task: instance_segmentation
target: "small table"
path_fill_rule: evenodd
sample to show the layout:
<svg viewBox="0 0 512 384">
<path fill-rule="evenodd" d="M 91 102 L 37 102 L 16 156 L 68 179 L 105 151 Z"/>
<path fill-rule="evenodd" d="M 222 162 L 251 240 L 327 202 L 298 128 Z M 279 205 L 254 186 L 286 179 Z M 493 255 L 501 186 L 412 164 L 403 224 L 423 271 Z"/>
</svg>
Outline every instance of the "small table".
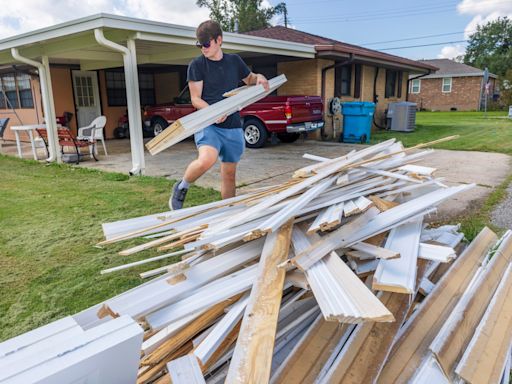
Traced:
<svg viewBox="0 0 512 384">
<path fill-rule="evenodd" d="M 20 139 L 19 132 L 24 131 L 28 133 L 30 139 L 33 156 L 34 160 L 38 160 L 35 144 L 34 135 L 34 131 L 37 129 L 46 129 L 46 124 L 35 124 L 31 125 L 11 126 L 10 129 L 14 132 L 16 140 L 18 155 L 21 158 L 23 158 Z M 57 127 L 61 127 L 61 125 L 57 123 Z"/>
</svg>

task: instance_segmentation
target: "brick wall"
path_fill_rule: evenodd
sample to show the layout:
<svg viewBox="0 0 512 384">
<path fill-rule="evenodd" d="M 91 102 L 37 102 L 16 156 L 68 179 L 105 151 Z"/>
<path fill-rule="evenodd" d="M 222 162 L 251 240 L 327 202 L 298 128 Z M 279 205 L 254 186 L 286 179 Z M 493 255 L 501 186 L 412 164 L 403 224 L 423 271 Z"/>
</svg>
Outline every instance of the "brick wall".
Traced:
<svg viewBox="0 0 512 384">
<path fill-rule="evenodd" d="M 333 65 L 335 61 L 320 59 L 306 60 L 278 63 L 278 73 L 287 75 L 288 82 L 278 89 L 278 95 L 321 95 L 322 80 L 321 79 L 323 68 Z M 379 97 L 379 102 L 376 109 L 377 123 L 383 123 L 382 118 L 389 102 L 400 101 L 404 101 L 406 97 L 408 73 L 403 72 L 401 97 L 385 98 L 385 86 L 386 72 L 384 68 L 380 68 L 376 85 L 376 92 Z M 356 101 L 368 101 L 373 102 L 373 88 L 375 73 L 375 67 L 363 64 L 361 74 L 361 97 L 356 99 L 352 96 L 341 96 L 341 102 Z M 328 103 L 334 96 L 334 69 L 330 69 L 326 71 L 325 84 L 325 91 L 324 116 L 326 123 L 324 132 L 327 136 L 332 138 L 333 134 L 333 117 L 329 114 L 328 107 Z M 354 95 L 355 77 L 355 64 L 352 64 L 352 71 L 351 94 Z M 340 122 L 336 121 L 336 137 L 340 132 L 340 127 L 343 123 L 342 118 Z M 319 132 L 310 135 L 311 138 L 319 138 Z M 376 129 L 375 125 L 371 128 Z"/>
<path fill-rule="evenodd" d="M 284 62 L 278 63 L 277 70 L 279 74 L 285 74 L 288 80 L 285 84 L 278 89 L 278 95 L 320 95 L 320 86 L 318 66 L 317 60 L 302 60 L 298 61 Z"/>
<path fill-rule="evenodd" d="M 460 111 L 478 110 L 479 105 L 482 77 L 452 77 L 452 92 L 442 93 L 442 78 L 426 79 L 421 79 L 420 93 L 416 94 L 409 93 L 409 101 L 417 103 L 419 108 L 430 110 L 448 111 L 454 108 Z M 494 85 L 494 79 L 491 79 L 492 84 Z"/>
</svg>

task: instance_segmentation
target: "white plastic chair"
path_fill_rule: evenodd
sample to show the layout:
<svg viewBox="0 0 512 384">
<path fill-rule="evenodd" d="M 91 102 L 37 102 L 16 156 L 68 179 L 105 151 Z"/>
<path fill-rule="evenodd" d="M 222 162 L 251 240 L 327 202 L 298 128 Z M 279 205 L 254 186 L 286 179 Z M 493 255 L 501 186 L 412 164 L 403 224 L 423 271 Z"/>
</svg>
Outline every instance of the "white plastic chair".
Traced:
<svg viewBox="0 0 512 384">
<path fill-rule="evenodd" d="M 108 156 L 104 138 L 103 130 L 106 124 L 106 116 L 99 116 L 92 121 L 90 125 L 78 129 L 78 133 L 77 138 L 80 139 L 101 141 L 104 151 L 105 155 Z M 95 147 L 96 152 L 97 154 L 97 145 Z"/>
</svg>

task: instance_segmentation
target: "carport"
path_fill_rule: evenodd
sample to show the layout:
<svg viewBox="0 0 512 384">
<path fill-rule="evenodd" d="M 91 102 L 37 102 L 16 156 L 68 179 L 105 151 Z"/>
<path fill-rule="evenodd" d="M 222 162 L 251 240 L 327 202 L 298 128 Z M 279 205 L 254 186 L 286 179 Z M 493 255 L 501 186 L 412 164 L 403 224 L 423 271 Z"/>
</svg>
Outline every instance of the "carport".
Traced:
<svg viewBox="0 0 512 384">
<path fill-rule="evenodd" d="M 194 27 L 169 24 L 106 14 L 98 14 L 0 40 L 0 65 L 12 65 L 23 63 L 37 68 L 40 80 L 43 109 L 48 131 L 49 162 L 60 161 L 58 146 L 56 118 L 50 72 L 50 64 L 79 64 L 82 71 L 120 67 L 124 68 L 127 107 L 130 130 L 130 140 L 132 164 L 130 174 L 137 175 L 144 173 L 145 166 L 140 107 L 139 88 L 137 65 L 144 64 L 156 64 L 185 65 L 199 53 L 194 44 L 196 40 Z M 312 45 L 302 44 L 233 33 L 225 33 L 223 46 L 224 52 L 236 52 L 247 58 L 255 58 L 273 55 L 286 59 L 315 57 L 315 50 Z"/>
</svg>

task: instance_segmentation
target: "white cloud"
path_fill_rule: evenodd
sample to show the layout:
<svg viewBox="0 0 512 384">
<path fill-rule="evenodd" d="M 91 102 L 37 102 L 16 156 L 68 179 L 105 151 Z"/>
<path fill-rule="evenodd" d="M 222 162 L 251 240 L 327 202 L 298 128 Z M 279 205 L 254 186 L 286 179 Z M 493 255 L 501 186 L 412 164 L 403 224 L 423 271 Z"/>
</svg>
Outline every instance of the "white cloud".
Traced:
<svg viewBox="0 0 512 384">
<path fill-rule="evenodd" d="M 442 58 L 452 59 L 465 53 L 465 48 L 463 45 L 457 44 L 458 45 L 447 46 L 443 47 L 440 54 L 437 55 L 437 58 L 441 59 Z"/>
<path fill-rule="evenodd" d="M 466 26 L 464 32 L 464 39 L 468 39 L 471 34 L 475 32 L 478 25 L 483 25 L 490 21 L 496 20 L 499 17 L 507 16 L 512 19 L 512 0 L 462 0 L 457 6 L 457 11 L 461 14 L 474 16 Z M 438 58 L 452 58 L 464 53 L 464 49 L 462 45 L 443 46 L 439 55 L 438 53 Z"/>
<path fill-rule="evenodd" d="M 486 15 L 492 13 L 497 12 L 503 15 L 507 14 L 512 13 L 512 2 L 508 0 L 464 0 L 458 4 L 457 9 L 461 14 L 480 15 Z"/>
<path fill-rule="evenodd" d="M 80 0 L 52 0 L 13 0 L 9 1 L 2 1 L 2 14 L 10 16 L 0 16 L 0 38 L 2 38 L 50 26 L 67 21 L 99 13 L 107 13 L 137 18 L 183 25 L 196 26 L 201 22 L 209 18 L 209 12 L 207 8 L 199 8 L 194 0 Z"/>
</svg>

